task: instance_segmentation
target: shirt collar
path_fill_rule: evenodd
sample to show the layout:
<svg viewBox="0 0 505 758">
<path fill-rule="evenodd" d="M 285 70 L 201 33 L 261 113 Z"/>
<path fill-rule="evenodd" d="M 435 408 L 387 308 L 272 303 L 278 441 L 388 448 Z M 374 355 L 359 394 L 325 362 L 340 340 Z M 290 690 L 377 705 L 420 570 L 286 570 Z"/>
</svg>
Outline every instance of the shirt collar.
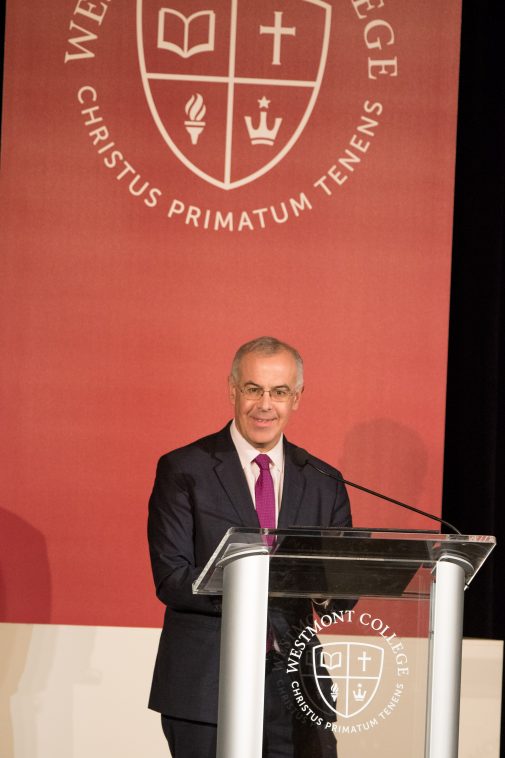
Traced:
<svg viewBox="0 0 505 758">
<path fill-rule="evenodd" d="M 261 451 L 255 448 L 241 435 L 233 419 L 230 428 L 230 432 L 232 440 L 237 450 L 241 462 L 242 468 L 248 467 Z M 267 453 L 276 468 L 282 472 L 284 459 L 283 436 L 282 434 L 275 446 Z"/>
</svg>

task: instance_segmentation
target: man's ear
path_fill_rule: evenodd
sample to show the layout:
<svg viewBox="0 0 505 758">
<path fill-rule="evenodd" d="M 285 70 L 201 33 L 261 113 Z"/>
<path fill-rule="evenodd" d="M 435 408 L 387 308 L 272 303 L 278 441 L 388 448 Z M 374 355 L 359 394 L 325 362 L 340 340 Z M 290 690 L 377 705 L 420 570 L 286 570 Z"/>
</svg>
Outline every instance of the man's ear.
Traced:
<svg viewBox="0 0 505 758">
<path fill-rule="evenodd" d="M 304 390 L 304 386 L 302 386 L 297 392 L 295 398 L 293 402 L 292 408 L 293 410 L 297 410 L 301 401 L 301 397 Z"/>
</svg>

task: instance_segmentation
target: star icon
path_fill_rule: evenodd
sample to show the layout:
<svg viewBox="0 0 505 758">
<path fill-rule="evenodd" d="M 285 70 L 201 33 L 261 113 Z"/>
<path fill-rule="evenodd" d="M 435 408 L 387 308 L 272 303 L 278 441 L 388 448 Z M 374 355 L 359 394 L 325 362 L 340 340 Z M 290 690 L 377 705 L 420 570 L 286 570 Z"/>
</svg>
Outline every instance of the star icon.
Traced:
<svg viewBox="0 0 505 758">
<path fill-rule="evenodd" d="M 265 97 L 267 96 L 263 96 L 262 98 L 258 100 L 259 108 L 262 109 L 268 109 L 270 102 L 271 101 Z"/>
</svg>

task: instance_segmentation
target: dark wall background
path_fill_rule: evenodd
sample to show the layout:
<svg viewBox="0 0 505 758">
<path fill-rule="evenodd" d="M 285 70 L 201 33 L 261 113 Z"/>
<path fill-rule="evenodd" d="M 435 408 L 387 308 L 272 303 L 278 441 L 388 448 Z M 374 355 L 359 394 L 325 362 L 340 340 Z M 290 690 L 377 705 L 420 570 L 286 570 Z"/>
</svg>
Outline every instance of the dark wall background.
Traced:
<svg viewBox="0 0 505 758">
<path fill-rule="evenodd" d="M 505 535 L 505 406 L 503 382 L 505 372 L 504 241 L 505 197 L 505 86 L 502 33 L 505 16 L 502 3 L 465 0 L 463 4 L 462 42 L 459 103 L 449 349 L 443 511 L 443 516 L 465 533 L 496 535 L 499 544 L 467 593 L 465 604 L 464 636 L 501 639 L 505 637 L 504 543 Z M 502 725 L 502 746 L 505 741 Z"/>
</svg>

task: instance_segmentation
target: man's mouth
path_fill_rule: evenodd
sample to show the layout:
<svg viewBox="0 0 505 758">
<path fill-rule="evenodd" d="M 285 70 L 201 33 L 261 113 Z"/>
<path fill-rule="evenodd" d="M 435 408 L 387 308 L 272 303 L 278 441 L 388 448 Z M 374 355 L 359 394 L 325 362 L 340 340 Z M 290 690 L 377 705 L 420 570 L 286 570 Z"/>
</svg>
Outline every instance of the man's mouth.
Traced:
<svg viewBox="0 0 505 758">
<path fill-rule="evenodd" d="M 261 417 L 253 416 L 251 417 L 254 423 L 259 425 L 266 426 L 270 425 L 271 424 L 276 421 L 275 417 L 270 418 L 266 417 Z"/>
</svg>

